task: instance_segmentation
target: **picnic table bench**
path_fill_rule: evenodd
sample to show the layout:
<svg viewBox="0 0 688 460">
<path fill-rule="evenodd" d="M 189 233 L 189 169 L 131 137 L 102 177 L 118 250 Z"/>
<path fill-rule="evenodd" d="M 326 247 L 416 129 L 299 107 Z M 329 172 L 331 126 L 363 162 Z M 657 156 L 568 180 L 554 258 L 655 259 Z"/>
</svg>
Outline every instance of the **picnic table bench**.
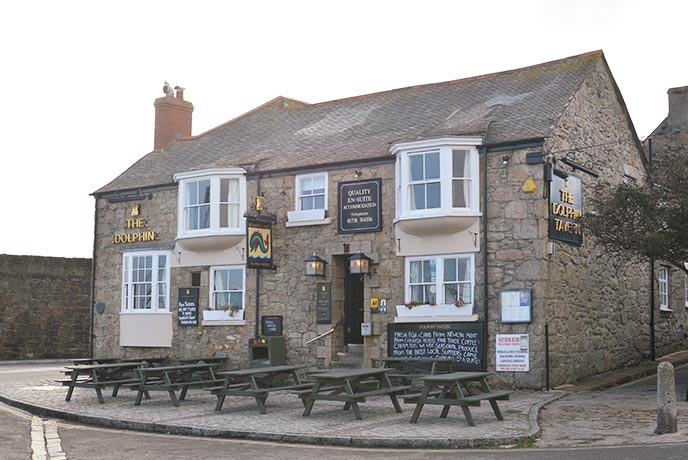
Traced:
<svg viewBox="0 0 688 460">
<path fill-rule="evenodd" d="M 185 400 L 187 392 L 189 388 L 205 388 L 209 386 L 219 385 L 222 381 L 215 376 L 214 370 L 219 364 L 198 363 L 193 364 L 170 366 L 141 368 L 135 369 L 139 376 L 132 388 L 138 391 L 134 405 L 140 405 L 142 397 L 147 391 L 167 391 L 175 407 L 179 407 L 179 401 Z M 181 391 L 178 399 L 176 395 L 175 391 Z"/>
<path fill-rule="evenodd" d="M 410 386 L 393 386 L 387 374 L 392 370 L 381 368 L 364 368 L 362 369 L 337 369 L 310 374 L 310 378 L 314 380 L 313 388 L 298 392 L 299 397 L 303 399 L 305 408 L 302 416 L 309 416 L 316 400 L 323 400 L 344 402 L 344 410 L 352 408 L 357 419 L 362 420 L 358 402 L 365 402 L 367 397 L 388 395 L 396 412 L 401 413 L 401 407 L 398 402 L 397 395 L 407 390 Z"/>
<path fill-rule="evenodd" d="M 266 414 L 265 402 L 269 394 L 276 391 L 297 391 L 311 388 L 314 383 L 304 383 L 297 372 L 302 366 L 283 365 L 224 371 L 218 371 L 217 375 L 223 377 L 222 386 L 210 389 L 211 393 L 217 396 L 216 411 L 220 411 L 227 396 L 237 396 L 254 397 L 261 414 Z"/>
<path fill-rule="evenodd" d="M 383 357 L 376 360 L 383 365 L 380 367 L 392 369 L 389 375 L 392 382 L 403 385 L 410 385 L 413 387 L 409 391 L 420 391 L 423 389 L 417 386 L 418 379 L 429 375 L 433 375 L 452 372 L 454 360 L 450 358 L 441 358 L 421 357 L 417 358 L 401 357 Z"/>
<path fill-rule="evenodd" d="M 460 406 L 467 422 L 471 427 L 475 425 L 469 406 L 480 406 L 482 401 L 488 400 L 498 420 L 504 420 L 496 400 L 508 400 L 512 391 L 492 391 L 487 381 L 490 373 L 484 372 L 455 372 L 451 373 L 422 377 L 424 383 L 423 390 L 419 393 L 402 395 L 404 402 L 409 403 L 415 403 L 416 407 L 409 423 L 416 423 L 425 404 L 444 406 L 440 418 L 446 418 L 451 406 Z M 480 392 L 474 392 L 467 384 L 474 381 L 480 385 Z"/>
<path fill-rule="evenodd" d="M 112 385 L 113 389 L 112 396 L 116 397 L 121 386 L 135 383 L 139 381 L 132 372 L 132 371 L 148 364 L 144 362 L 131 362 L 127 363 L 117 363 L 74 365 L 64 367 L 68 373 L 68 378 L 55 380 L 57 382 L 68 387 L 68 389 L 65 401 L 70 401 L 75 388 L 91 388 L 95 389 L 100 404 L 105 403 L 102 394 L 102 389 Z"/>
</svg>

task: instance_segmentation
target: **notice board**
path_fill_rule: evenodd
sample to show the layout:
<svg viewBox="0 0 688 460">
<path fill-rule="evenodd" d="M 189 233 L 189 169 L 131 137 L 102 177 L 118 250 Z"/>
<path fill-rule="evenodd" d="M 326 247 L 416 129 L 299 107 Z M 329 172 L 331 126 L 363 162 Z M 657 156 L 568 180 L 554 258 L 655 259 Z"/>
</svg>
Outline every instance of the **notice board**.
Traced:
<svg viewBox="0 0 688 460">
<path fill-rule="evenodd" d="M 400 323 L 388 325 L 388 357 L 427 358 L 449 358 L 455 360 L 454 371 L 483 371 L 487 368 L 483 360 L 485 346 L 482 322 L 442 322 L 440 323 Z"/>
</svg>

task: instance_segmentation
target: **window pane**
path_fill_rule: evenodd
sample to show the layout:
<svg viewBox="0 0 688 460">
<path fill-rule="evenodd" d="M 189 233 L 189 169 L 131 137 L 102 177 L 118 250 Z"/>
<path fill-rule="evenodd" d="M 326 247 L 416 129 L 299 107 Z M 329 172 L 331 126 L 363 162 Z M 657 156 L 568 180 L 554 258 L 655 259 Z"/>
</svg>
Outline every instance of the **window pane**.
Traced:
<svg viewBox="0 0 688 460">
<path fill-rule="evenodd" d="M 237 306 L 241 307 L 243 303 L 242 300 L 243 295 L 242 292 L 233 292 L 229 294 L 229 302 L 230 306 Z"/>
<path fill-rule="evenodd" d="M 444 259 L 444 281 L 457 281 L 457 259 Z"/>
<path fill-rule="evenodd" d="M 440 163 L 439 152 L 435 152 L 431 153 L 425 154 L 425 180 L 434 179 L 439 179 L 440 175 Z"/>
<path fill-rule="evenodd" d="M 466 180 L 452 180 L 452 206 L 455 208 L 463 208 L 468 207 L 469 199 L 470 185 L 470 181 Z"/>
<path fill-rule="evenodd" d="M 314 201 L 313 197 L 308 196 L 310 197 L 303 197 L 301 200 L 301 210 L 310 210 L 314 209 Z"/>
<path fill-rule="evenodd" d="M 411 286 L 411 296 L 410 296 L 412 301 L 420 302 L 424 302 L 423 295 L 423 286 L 421 285 L 413 285 L 415 286 Z"/>
<path fill-rule="evenodd" d="M 325 205 L 324 204 L 324 195 L 319 195 L 314 197 L 314 209 L 324 209 Z"/>
<path fill-rule="evenodd" d="M 235 228 L 239 227 L 239 218 L 240 204 L 231 204 L 228 209 L 229 213 L 228 222 L 228 227 Z"/>
<path fill-rule="evenodd" d="M 219 309 L 223 307 L 228 307 L 229 305 L 229 293 L 225 292 L 215 293 L 215 309 Z"/>
<path fill-rule="evenodd" d="M 229 290 L 242 290 L 243 286 L 243 271 L 239 269 L 235 269 L 233 270 L 229 270 L 228 273 L 229 284 L 228 285 Z"/>
<path fill-rule="evenodd" d="M 434 183 L 427 183 L 427 209 L 438 208 L 441 206 L 441 201 L 440 182 Z"/>
<path fill-rule="evenodd" d="M 467 151 L 463 150 L 453 150 L 453 156 L 452 160 L 453 170 L 453 178 L 462 178 L 467 177 L 468 165 L 468 158 Z"/>
<path fill-rule="evenodd" d="M 220 182 L 220 201 L 224 203 L 228 202 L 229 194 L 229 179 L 221 179 Z"/>
<path fill-rule="evenodd" d="M 425 184 L 420 184 L 416 185 L 411 185 L 411 200 L 410 207 L 412 210 L 421 209 L 425 209 Z"/>
<path fill-rule="evenodd" d="M 216 291 L 220 291 L 227 290 L 227 275 L 226 271 L 222 270 L 215 270 L 214 281 L 213 289 Z"/>
<path fill-rule="evenodd" d="M 467 258 L 461 258 L 457 260 L 458 264 L 458 275 L 457 280 L 462 281 L 469 281 L 470 273 L 469 264 L 470 260 Z"/>
<path fill-rule="evenodd" d="M 463 302 L 467 304 L 472 303 L 471 287 L 470 283 L 460 283 L 459 286 L 459 294 L 460 298 Z"/>
<path fill-rule="evenodd" d="M 199 181 L 199 203 L 210 203 L 210 181 L 208 180 L 202 180 L 204 181 Z"/>
<path fill-rule="evenodd" d="M 436 282 L 436 268 L 435 259 L 429 260 L 423 261 L 423 282 L 427 283 L 428 282 Z"/>
<path fill-rule="evenodd" d="M 220 227 L 225 228 L 229 227 L 228 216 L 228 205 L 226 204 L 221 204 L 219 210 L 220 208 Z"/>
<path fill-rule="evenodd" d="M 410 264 L 409 274 L 410 282 L 412 283 L 416 283 L 420 282 L 421 278 L 421 272 L 422 262 L 420 261 L 411 261 Z"/>
<path fill-rule="evenodd" d="M 425 285 L 425 302 L 430 303 L 436 303 L 436 287 L 433 283 L 433 285 Z"/>
<path fill-rule="evenodd" d="M 312 188 L 315 193 L 324 193 L 325 187 L 326 186 L 325 181 L 325 177 L 324 175 L 320 175 L 312 178 Z"/>
<path fill-rule="evenodd" d="M 305 177 L 307 178 L 301 178 L 300 183 L 301 187 L 300 194 L 302 195 L 307 194 L 311 194 L 313 179 L 309 177 Z"/>
<path fill-rule="evenodd" d="M 423 171 L 423 155 L 413 155 L 409 157 L 410 179 L 412 181 L 418 181 L 423 180 L 424 176 Z"/>
<path fill-rule="evenodd" d="M 207 206 L 203 206 L 199 208 L 199 221 L 198 228 L 204 229 L 210 227 L 210 207 L 208 204 Z"/>
<path fill-rule="evenodd" d="M 444 289 L 444 303 L 449 304 L 454 304 L 457 300 L 457 284 L 451 283 L 453 284 L 445 284 Z"/>
<path fill-rule="evenodd" d="M 188 205 L 197 204 L 197 182 L 186 183 L 185 192 L 185 204 Z"/>
</svg>

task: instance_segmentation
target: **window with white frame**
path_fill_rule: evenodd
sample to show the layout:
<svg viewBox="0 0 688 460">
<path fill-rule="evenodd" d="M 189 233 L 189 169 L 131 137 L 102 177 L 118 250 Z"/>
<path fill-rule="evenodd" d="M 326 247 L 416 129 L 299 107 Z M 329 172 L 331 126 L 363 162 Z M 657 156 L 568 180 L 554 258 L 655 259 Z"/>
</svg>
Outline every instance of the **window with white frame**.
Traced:
<svg viewBox="0 0 688 460">
<path fill-rule="evenodd" d="M 225 266 L 221 267 L 211 267 L 210 300 L 210 308 L 217 310 L 229 310 L 233 312 L 244 309 L 245 291 L 245 275 L 243 266 Z"/>
<path fill-rule="evenodd" d="M 326 172 L 312 174 L 298 175 L 295 178 L 295 211 L 288 211 L 288 222 L 320 221 L 325 219 L 325 215 L 328 205 L 327 194 L 328 196 L 328 176 Z"/>
<path fill-rule="evenodd" d="M 661 310 L 669 310 L 669 270 L 667 266 L 660 266 L 658 274 L 658 279 L 659 301 Z"/>
<path fill-rule="evenodd" d="M 141 312 L 139 313 L 169 311 L 169 292 L 170 258 L 168 252 L 154 251 L 152 252 L 132 252 L 123 254 L 122 297 L 122 312 Z"/>
<path fill-rule="evenodd" d="M 244 231 L 245 225 L 243 216 L 246 207 L 245 176 L 242 168 L 206 170 L 175 175 L 175 180 L 179 180 L 179 211 L 178 236 L 183 237 L 204 235 L 240 233 Z"/>
<path fill-rule="evenodd" d="M 480 139 L 438 139 L 434 140 L 396 144 L 390 152 L 397 156 L 397 185 L 398 189 L 397 218 L 403 219 L 444 215 L 470 216 L 479 214 L 478 167 L 478 155 L 476 146 L 480 143 Z"/>
<path fill-rule="evenodd" d="M 450 304 L 463 305 L 472 304 L 473 300 L 474 278 L 474 256 L 470 255 L 449 255 L 422 257 L 410 257 L 406 259 L 406 303 L 413 301 L 424 304 Z"/>
</svg>

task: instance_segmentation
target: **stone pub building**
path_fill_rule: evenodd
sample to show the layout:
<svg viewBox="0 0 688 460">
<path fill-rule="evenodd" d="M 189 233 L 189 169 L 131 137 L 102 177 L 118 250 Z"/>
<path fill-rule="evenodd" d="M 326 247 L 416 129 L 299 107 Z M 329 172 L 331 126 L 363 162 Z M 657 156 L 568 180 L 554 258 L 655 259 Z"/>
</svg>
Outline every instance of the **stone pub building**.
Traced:
<svg viewBox="0 0 688 460">
<path fill-rule="evenodd" d="M 186 358 L 204 356 L 226 356 L 232 366 L 249 366 L 249 339 L 266 336 L 269 326 L 283 337 L 288 362 L 328 369 L 344 361 L 367 365 L 386 355 L 454 357 L 460 369 L 487 369 L 503 384 L 533 388 L 560 385 L 650 358 L 649 266 L 617 274 L 580 224 L 586 199 L 626 179 L 645 180 L 646 160 L 618 88 L 602 53 L 598 51 L 516 70 L 312 104 L 280 96 L 199 136 L 191 135 L 192 104 L 184 99 L 183 89 L 155 100 L 155 149 L 96 192 L 93 353 L 97 356 Z M 676 336 L 656 337 L 663 351 L 679 345 Z"/>
</svg>

